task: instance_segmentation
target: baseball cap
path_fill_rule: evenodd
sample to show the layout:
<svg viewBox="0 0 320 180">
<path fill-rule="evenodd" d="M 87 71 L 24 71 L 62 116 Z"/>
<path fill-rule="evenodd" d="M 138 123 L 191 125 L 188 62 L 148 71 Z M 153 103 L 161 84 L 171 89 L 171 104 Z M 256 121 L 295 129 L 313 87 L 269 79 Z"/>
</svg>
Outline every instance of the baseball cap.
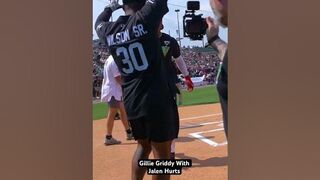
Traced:
<svg viewBox="0 0 320 180">
<path fill-rule="evenodd" d="M 141 2 L 145 3 L 147 1 L 145 0 L 123 0 L 123 4 L 131 3 L 136 2 Z"/>
</svg>

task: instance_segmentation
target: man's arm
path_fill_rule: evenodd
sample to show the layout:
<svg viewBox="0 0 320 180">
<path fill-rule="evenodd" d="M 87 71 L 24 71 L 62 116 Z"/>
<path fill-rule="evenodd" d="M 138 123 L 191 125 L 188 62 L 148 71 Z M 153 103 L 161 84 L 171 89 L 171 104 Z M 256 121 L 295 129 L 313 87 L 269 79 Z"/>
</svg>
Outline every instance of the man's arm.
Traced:
<svg viewBox="0 0 320 180">
<path fill-rule="evenodd" d="M 187 69 L 186 64 L 182 56 L 177 57 L 179 58 L 174 58 L 176 64 L 178 68 L 182 73 L 184 76 L 189 76 L 189 71 Z"/>
<path fill-rule="evenodd" d="M 102 13 L 97 17 L 95 24 L 95 28 L 96 30 L 102 27 L 101 26 L 101 25 L 108 22 L 112 15 L 112 11 L 111 8 L 107 7 L 106 7 Z"/>
<path fill-rule="evenodd" d="M 218 51 L 218 57 L 222 60 L 223 60 L 227 50 L 227 43 L 221 39 L 219 37 L 218 39 L 214 41 L 209 45 L 217 47 Z"/>
<path fill-rule="evenodd" d="M 182 57 L 181 54 L 180 47 L 177 41 L 173 38 L 172 38 L 171 43 L 172 53 L 173 59 L 174 59 L 176 64 L 178 68 L 182 73 L 183 74 L 185 79 L 185 83 L 189 92 L 193 91 L 194 86 L 186 66 L 185 62 Z"/>
<path fill-rule="evenodd" d="M 210 17 L 209 16 L 206 20 L 207 24 L 208 24 L 207 35 L 208 42 L 210 46 L 215 47 L 218 49 L 218 55 L 221 61 L 222 59 L 223 61 L 226 52 L 227 50 L 227 43 L 221 39 L 220 39 L 218 35 L 219 33 L 219 25 L 215 23 L 213 19 Z"/>
<path fill-rule="evenodd" d="M 158 28 L 159 24 L 161 21 L 163 17 L 169 10 L 167 4 L 167 0 L 147 0 L 146 4 L 144 6 L 141 10 L 137 12 L 138 15 L 145 24 L 149 24 L 150 25 L 154 28 Z"/>
<path fill-rule="evenodd" d="M 109 22 L 110 19 L 112 15 L 112 12 L 120 8 L 121 7 L 118 2 L 120 0 L 112 0 L 105 8 L 103 12 L 100 14 L 96 20 L 95 25 L 95 29 L 100 40 L 105 44 L 106 44 L 104 34 L 105 36 L 105 33 L 112 23 L 113 22 Z"/>
<path fill-rule="evenodd" d="M 99 38 L 102 43 L 106 44 L 105 35 L 105 33 L 111 23 L 112 22 L 109 22 L 110 17 L 112 16 L 112 12 L 111 8 L 107 7 L 106 7 L 103 12 L 99 15 L 95 23 L 95 29 L 97 34 Z"/>
<path fill-rule="evenodd" d="M 185 76 L 183 77 L 189 76 L 189 73 L 187 69 L 186 64 L 182 56 L 181 57 L 181 52 L 180 47 L 176 39 L 172 38 L 171 41 L 171 46 L 173 59 L 175 62 L 178 68 L 182 73 Z"/>
</svg>

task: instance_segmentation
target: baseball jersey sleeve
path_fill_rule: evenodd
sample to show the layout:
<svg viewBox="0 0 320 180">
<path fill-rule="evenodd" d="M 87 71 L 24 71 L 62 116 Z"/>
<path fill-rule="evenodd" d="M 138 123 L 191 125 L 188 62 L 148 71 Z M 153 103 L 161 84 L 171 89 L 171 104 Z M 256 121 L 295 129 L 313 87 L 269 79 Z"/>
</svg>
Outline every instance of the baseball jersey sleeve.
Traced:
<svg viewBox="0 0 320 180">
<path fill-rule="evenodd" d="M 99 38 L 102 43 L 107 44 L 105 35 L 108 29 L 112 26 L 113 22 L 109 22 L 110 17 L 112 16 L 112 12 L 111 8 L 107 8 L 109 7 L 105 8 L 103 12 L 99 15 L 95 23 L 95 29 L 97 34 Z"/>
<path fill-rule="evenodd" d="M 177 41 L 173 38 L 170 39 L 172 39 L 171 42 L 172 43 L 171 45 L 172 51 L 172 55 L 174 59 L 175 57 L 175 59 L 181 56 L 180 47 Z"/>
<path fill-rule="evenodd" d="M 137 12 L 138 17 L 146 24 L 150 25 L 153 28 L 158 28 L 159 24 L 161 21 L 163 17 L 169 10 L 167 4 L 167 0 L 147 0 L 146 4 L 144 6 L 141 10 Z"/>
</svg>

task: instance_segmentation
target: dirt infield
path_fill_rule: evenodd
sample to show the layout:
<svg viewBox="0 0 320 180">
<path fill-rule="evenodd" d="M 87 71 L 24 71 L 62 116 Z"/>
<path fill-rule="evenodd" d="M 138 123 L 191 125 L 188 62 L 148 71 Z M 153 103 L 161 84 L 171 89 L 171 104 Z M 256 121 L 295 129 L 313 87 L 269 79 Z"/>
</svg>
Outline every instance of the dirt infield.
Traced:
<svg viewBox="0 0 320 180">
<path fill-rule="evenodd" d="M 180 120 L 180 132 L 179 137 L 176 142 L 176 155 L 177 159 L 192 159 L 193 166 L 189 168 L 184 168 L 181 176 L 172 176 L 172 180 L 187 180 L 191 179 L 206 180 L 212 179 L 217 180 L 227 180 L 227 173 L 228 169 L 227 164 L 227 150 L 226 141 L 223 129 L 221 109 L 220 108 L 220 104 L 211 104 L 207 105 L 203 105 L 183 107 L 179 108 Z M 133 141 L 129 141 L 125 140 L 125 131 L 120 121 L 115 121 L 113 136 L 123 142 L 119 145 L 109 146 L 104 146 L 105 126 L 105 120 L 93 121 L 93 180 L 130 180 L 131 166 L 131 159 L 137 144 Z M 150 180 L 152 177 L 146 174 L 145 179 Z"/>
</svg>

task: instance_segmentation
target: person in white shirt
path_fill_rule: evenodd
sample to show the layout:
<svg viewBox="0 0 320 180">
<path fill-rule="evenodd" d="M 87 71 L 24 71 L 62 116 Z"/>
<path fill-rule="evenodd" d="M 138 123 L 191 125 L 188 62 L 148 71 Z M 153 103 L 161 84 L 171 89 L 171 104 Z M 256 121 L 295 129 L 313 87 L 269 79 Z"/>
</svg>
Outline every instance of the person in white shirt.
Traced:
<svg viewBox="0 0 320 180">
<path fill-rule="evenodd" d="M 105 141 L 105 145 L 109 145 L 120 144 L 121 142 L 112 137 L 112 132 L 114 124 L 114 118 L 116 114 L 118 109 L 120 110 L 121 120 L 125 128 L 127 136 L 127 140 L 133 140 L 133 137 L 131 129 L 128 122 L 126 113 L 123 101 L 122 100 L 122 96 L 121 77 L 120 73 L 116 65 L 112 56 L 109 56 L 105 63 L 104 68 L 103 74 L 104 78 L 103 80 L 101 92 L 102 92 L 101 97 L 101 101 L 107 103 L 109 107 L 109 110 L 107 118 L 107 131 Z"/>
</svg>

